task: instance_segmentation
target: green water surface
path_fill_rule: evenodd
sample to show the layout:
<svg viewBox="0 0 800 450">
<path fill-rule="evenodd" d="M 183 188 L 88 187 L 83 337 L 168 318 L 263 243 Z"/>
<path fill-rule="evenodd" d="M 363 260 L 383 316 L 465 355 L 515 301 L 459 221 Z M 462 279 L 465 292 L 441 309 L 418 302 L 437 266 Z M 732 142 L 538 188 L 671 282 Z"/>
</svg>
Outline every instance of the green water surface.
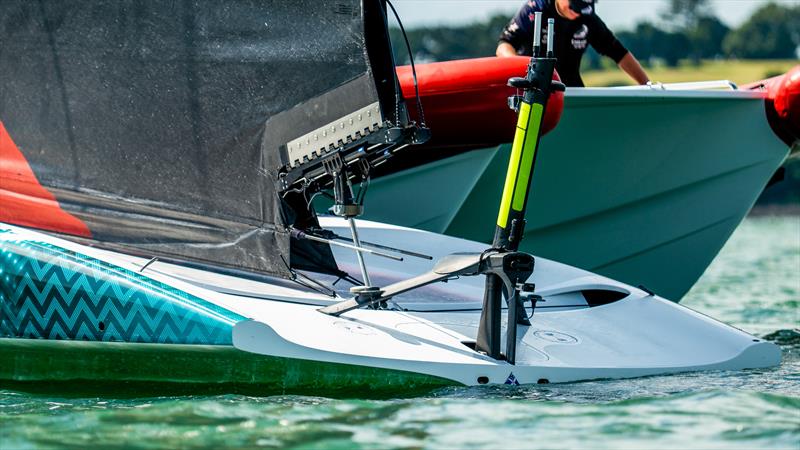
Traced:
<svg viewBox="0 0 800 450">
<path fill-rule="evenodd" d="M 415 398 L 392 400 L 346 400 L 301 396 L 255 397 L 236 395 L 192 396 L 122 399 L 96 397 L 66 398 L 0 389 L 0 449 L 35 448 L 277 448 L 620 448 L 732 449 L 773 448 L 800 449 L 800 333 L 796 330 L 800 324 L 800 217 L 760 217 L 747 219 L 682 303 L 688 306 L 782 345 L 785 360 L 779 368 L 738 372 L 697 373 L 629 380 L 518 387 L 444 388 Z"/>
</svg>

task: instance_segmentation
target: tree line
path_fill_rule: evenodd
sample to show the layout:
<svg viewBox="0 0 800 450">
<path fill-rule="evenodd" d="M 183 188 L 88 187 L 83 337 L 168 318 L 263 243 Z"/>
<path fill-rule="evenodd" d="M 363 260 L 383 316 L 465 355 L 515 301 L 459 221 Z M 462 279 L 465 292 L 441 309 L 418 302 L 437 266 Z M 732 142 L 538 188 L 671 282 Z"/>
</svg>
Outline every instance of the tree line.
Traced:
<svg viewBox="0 0 800 450">
<path fill-rule="evenodd" d="M 800 5 L 790 5 L 767 3 L 755 11 L 746 21 L 736 28 L 730 28 L 715 16 L 709 0 L 671 0 L 663 20 L 658 23 L 644 21 L 636 24 L 632 30 L 614 30 L 617 36 L 623 44 L 645 64 L 659 62 L 669 66 L 676 66 L 681 60 L 688 59 L 692 61 L 715 58 L 760 59 L 797 59 L 800 46 Z M 507 16 L 494 16 L 485 21 L 453 26 L 424 27 L 406 30 L 416 60 L 422 62 L 441 61 L 494 55 L 500 32 L 511 18 Z M 409 60 L 404 41 L 399 29 L 392 27 L 390 32 L 398 64 L 408 64 Z M 599 55 L 589 52 L 585 61 L 589 67 L 600 68 Z M 598 11 L 602 18 L 602 8 Z"/>
</svg>

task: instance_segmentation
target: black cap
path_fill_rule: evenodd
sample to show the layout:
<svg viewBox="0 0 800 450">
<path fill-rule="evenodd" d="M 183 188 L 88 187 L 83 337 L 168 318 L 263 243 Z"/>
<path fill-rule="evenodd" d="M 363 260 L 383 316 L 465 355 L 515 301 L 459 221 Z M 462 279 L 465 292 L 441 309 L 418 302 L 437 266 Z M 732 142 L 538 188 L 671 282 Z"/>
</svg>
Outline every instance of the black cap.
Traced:
<svg viewBox="0 0 800 450">
<path fill-rule="evenodd" d="M 595 0 L 569 0 L 570 9 L 577 13 L 579 13 L 582 15 L 593 15 L 595 11 Z"/>
</svg>

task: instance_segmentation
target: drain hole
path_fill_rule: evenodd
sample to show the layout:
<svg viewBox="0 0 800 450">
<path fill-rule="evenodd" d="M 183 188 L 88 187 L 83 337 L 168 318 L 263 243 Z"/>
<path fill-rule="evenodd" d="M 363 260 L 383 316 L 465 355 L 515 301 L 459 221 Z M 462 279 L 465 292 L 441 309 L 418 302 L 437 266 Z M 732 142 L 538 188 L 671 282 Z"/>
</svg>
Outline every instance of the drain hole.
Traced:
<svg viewBox="0 0 800 450">
<path fill-rule="evenodd" d="M 480 384 L 486 384 L 489 382 L 489 378 L 485 376 L 481 376 L 477 378 L 477 382 Z"/>
<path fill-rule="evenodd" d="M 102 321 L 100 321 L 98 325 L 100 331 L 104 331 L 105 327 L 104 322 Z"/>
<path fill-rule="evenodd" d="M 537 381 L 537 384 L 549 384 L 549 380 L 545 378 L 542 378 Z"/>
</svg>

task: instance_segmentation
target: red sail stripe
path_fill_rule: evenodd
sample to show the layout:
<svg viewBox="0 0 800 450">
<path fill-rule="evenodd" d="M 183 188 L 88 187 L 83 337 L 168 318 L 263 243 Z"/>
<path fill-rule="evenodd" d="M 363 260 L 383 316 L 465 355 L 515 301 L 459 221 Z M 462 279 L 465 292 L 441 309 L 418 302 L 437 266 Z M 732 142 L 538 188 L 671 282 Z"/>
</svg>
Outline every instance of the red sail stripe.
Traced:
<svg viewBox="0 0 800 450">
<path fill-rule="evenodd" d="M 41 185 L 35 175 L 23 154 L 17 147 L 0 120 L 0 221 L 12 224 L 50 231 L 86 237 L 91 237 L 91 232 L 85 223 L 62 209 L 54 196 Z"/>
</svg>

